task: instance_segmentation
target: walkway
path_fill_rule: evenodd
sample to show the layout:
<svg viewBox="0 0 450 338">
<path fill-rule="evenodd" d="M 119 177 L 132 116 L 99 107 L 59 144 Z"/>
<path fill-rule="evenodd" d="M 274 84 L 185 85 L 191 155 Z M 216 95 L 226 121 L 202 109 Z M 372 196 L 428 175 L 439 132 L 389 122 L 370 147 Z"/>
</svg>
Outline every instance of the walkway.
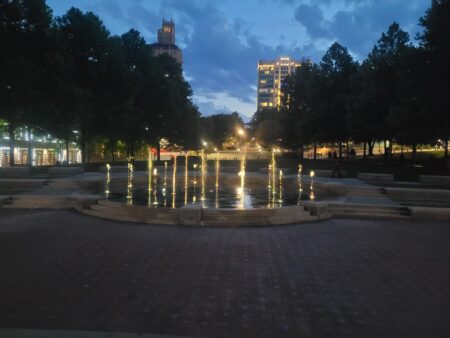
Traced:
<svg viewBox="0 0 450 338">
<path fill-rule="evenodd" d="M 0 327 L 146 333 L 202 337 L 278 337 L 450 337 L 450 225 L 445 223 L 387 222 L 337 219 L 291 226 L 259 228 L 191 228 L 129 224 L 93 218 L 69 211 L 41 211 L 0 209 Z"/>
</svg>

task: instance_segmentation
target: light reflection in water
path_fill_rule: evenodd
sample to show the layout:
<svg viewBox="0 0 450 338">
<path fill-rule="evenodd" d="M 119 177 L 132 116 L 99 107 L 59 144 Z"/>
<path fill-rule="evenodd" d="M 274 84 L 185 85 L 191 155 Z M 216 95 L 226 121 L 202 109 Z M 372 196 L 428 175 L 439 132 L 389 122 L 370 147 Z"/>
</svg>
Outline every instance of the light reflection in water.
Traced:
<svg viewBox="0 0 450 338">
<path fill-rule="evenodd" d="M 238 175 L 240 176 L 240 187 L 237 188 L 237 197 L 239 200 L 238 208 L 244 208 L 245 204 L 245 198 L 246 200 L 245 193 L 245 186 L 246 166 L 246 155 L 245 153 L 241 159 L 240 171 Z"/>
<path fill-rule="evenodd" d="M 255 185 L 250 180 L 250 187 L 246 187 L 249 183 L 247 179 L 246 157 L 241 155 L 240 168 L 238 175 L 239 183 L 230 182 L 231 186 L 225 186 L 224 191 L 220 190 L 220 186 L 223 182 L 219 153 L 216 149 L 215 173 L 207 175 L 207 160 L 205 152 L 201 152 L 200 163 L 189 164 L 189 157 L 185 156 L 184 205 L 201 202 L 202 207 L 226 207 L 249 208 L 263 205 L 269 207 L 274 207 L 292 203 L 300 204 L 304 188 L 302 173 L 302 165 L 298 164 L 297 178 L 298 194 L 291 195 L 290 184 L 295 185 L 295 176 L 285 176 L 285 172 L 277 167 L 275 151 L 273 151 L 268 169 L 267 178 L 263 178 L 267 183 L 267 206 L 265 193 L 261 186 Z M 158 170 L 153 163 L 152 158 L 149 151 L 148 169 L 149 173 L 148 188 L 148 201 L 142 194 L 143 200 L 139 200 L 139 192 L 134 190 L 136 186 L 133 159 L 128 157 L 127 170 L 127 192 L 126 196 L 127 204 L 146 203 L 150 206 L 161 206 L 175 208 L 184 202 L 181 188 L 177 198 L 177 156 L 173 158 L 172 173 L 169 172 L 168 162 L 164 162 L 164 173 L 158 174 Z M 111 176 L 111 166 L 106 164 L 105 193 L 106 198 L 113 198 L 114 195 L 110 192 Z M 315 171 L 310 171 L 309 191 L 307 195 L 311 201 L 316 199 L 314 187 Z M 207 190 L 209 182 L 215 185 L 215 189 Z M 189 165 L 192 165 L 193 171 L 189 172 Z M 169 191 L 170 178 L 173 185 Z M 234 185 L 236 190 L 229 190 Z M 168 195 L 172 193 L 172 200 Z M 218 196 L 222 194 L 222 201 Z M 172 178 L 167 176 L 172 174 Z M 197 188 L 201 184 L 200 190 Z"/>
</svg>

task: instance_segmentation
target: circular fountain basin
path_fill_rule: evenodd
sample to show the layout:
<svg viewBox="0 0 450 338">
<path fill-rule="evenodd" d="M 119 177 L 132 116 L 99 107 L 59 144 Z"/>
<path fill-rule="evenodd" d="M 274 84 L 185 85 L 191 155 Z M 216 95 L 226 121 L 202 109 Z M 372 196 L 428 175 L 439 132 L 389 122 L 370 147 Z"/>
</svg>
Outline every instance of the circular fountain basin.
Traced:
<svg viewBox="0 0 450 338">
<path fill-rule="evenodd" d="M 289 224 L 317 220 L 317 213 L 311 213 L 311 208 L 305 207 L 305 201 L 311 201 L 311 197 L 316 201 L 324 197 L 320 188 L 311 190 L 310 182 L 305 181 L 300 195 L 297 175 L 286 176 L 281 185 L 277 185 L 276 189 L 268 188 L 267 175 L 257 174 L 246 175 L 245 185 L 242 189 L 240 178 L 235 175 L 221 174 L 218 187 L 214 175 L 209 175 L 204 179 L 205 186 L 203 190 L 198 176 L 188 175 L 188 189 L 184 188 L 185 178 L 177 177 L 175 183 L 175 189 L 169 174 L 166 180 L 160 180 L 148 190 L 148 178 L 144 176 L 134 178 L 132 189 L 127 191 L 124 178 L 110 182 L 108 199 L 99 201 L 97 205 L 93 205 L 88 213 L 93 215 L 110 219 L 151 224 L 193 225 L 220 226 L 259 226 Z M 196 179 L 198 184 L 192 184 Z"/>
</svg>

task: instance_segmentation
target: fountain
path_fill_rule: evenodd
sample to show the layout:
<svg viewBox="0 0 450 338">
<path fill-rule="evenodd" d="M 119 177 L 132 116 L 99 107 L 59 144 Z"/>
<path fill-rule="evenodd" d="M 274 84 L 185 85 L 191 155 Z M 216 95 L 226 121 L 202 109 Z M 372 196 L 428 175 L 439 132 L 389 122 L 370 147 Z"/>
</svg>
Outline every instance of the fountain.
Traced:
<svg viewBox="0 0 450 338">
<path fill-rule="evenodd" d="M 313 201 L 317 198 L 314 181 L 314 171 L 309 171 L 310 183 L 305 191 L 302 180 L 302 165 L 299 165 L 296 174 L 292 174 L 278 165 L 275 150 L 271 152 L 269 161 L 267 174 L 263 175 L 256 172 L 247 173 L 247 155 L 245 147 L 239 162 L 238 175 L 222 168 L 218 149 L 209 174 L 206 150 L 199 151 L 199 162 L 189 161 L 189 153 L 185 154 L 185 164 L 184 177 L 179 177 L 177 170 L 177 156 L 173 157 L 172 169 L 166 160 L 160 168 L 154 166 L 150 150 L 148 155 L 147 172 L 148 178 L 134 173 L 133 158 L 128 158 L 126 185 L 126 194 L 121 195 L 110 191 L 112 179 L 109 165 L 106 166 L 105 196 L 112 202 L 123 198 L 126 206 L 135 208 L 144 214 L 143 207 L 161 214 L 152 221 L 145 219 L 145 222 L 165 222 L 166 217 L 175 217 L 170 223 L 183 222 L 185 210 L 192 210 L 193 214 L 197 215 L 198 210 L 202 210 L 194 224 L 199 224 L 199 219 L 205 219 L 207 224 L 225 224 L 232 214 L 233 209 L 238 209 L 245 213 L 241 215 L 254 214 L 249 210 L 254 210 L 255 214 L 262 215 L 263 210 L 267 210 L 267 216 L 258 216 L 258 222 L 285 222 L 292 219 L 296 222 L 299 216 L 304 217 L 304 200 Z M 143 203 L 142 195 L 143 191 L 147 191 L 146 203 Z M 141 182 L 146 182 L 147 189 L 139 189 Z M 176 213 L 170 216 L 162 216 L 163 213 L 169 213 L 169 209 Z M 184 181 L 184 186 L 177 187 L 178 180 Z M 287 216 L 286 212 L 293 212 Z M 212 215 L 210 220 L 207 215 Z M 219 213 L 215 215 L 214 210 Z"/>
</svg>

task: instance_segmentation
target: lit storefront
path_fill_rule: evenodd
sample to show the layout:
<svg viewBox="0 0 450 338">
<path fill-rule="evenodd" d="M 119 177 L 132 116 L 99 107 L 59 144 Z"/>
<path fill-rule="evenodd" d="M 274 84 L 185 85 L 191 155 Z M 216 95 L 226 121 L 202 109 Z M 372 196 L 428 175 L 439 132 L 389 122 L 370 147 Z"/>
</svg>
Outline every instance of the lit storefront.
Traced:
<svg viewBox="0 0 450 338">
<path fill-rule="evenodd" d="M 51 137 L 51 135 L 39 136 L 41 135 L 29 135 L 25 132 L 19 131 L 14 142 L 14 161 L 15 165 L 27 165 L 29 160 L 29 148 L 32 152 L 32 165 L 35 166 L 54 165 L 59 163 L 62 164 L 66 164 L 68 159 L 68 164 L 81 163 L 81 152 L 73 141 L 69 146 L 69 152 L 67 155 L 65 142 Z M 5 167 L 9 166 L 11 153 L 10 149 L 9 138 L 4 132 L 0 140 L 0 167 Z"/>
</svg>

